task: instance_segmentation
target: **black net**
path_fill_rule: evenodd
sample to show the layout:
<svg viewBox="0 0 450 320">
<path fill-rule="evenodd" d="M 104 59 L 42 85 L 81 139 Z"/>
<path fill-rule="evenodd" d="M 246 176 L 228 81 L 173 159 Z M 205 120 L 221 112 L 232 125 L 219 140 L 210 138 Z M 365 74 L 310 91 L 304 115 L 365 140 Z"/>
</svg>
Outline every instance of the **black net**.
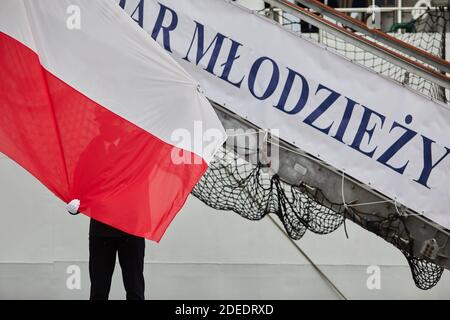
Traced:
<svg viewBox="0 0 450 320">
<path fill-rule="evenodd" d="M 212 208 L 220 210 L 231 210 L 249 220 L 260 220 L 269 213 L 277 216 L 283 224 L 288 235 L 298 241 L 308 230 L 317 234 L 328 234 L 343 225 L 346 218 L 354 221 L 366 229 L 379 235 L 399 248 L 405 255 L 411 268 L 414 281 L 418 287 L 425 290 L 433 287 L 440 279 L 443 269 L 428 261 L 416 258 L 411 254 L 413 242 L 404 223 L 404 217 L 393 207 L 393 213 L 386 218 L 360 212 L 342 204 L 330 202 L 319 189 L 300 183 L 296 185 L 291 185 L 281 180 L 278 175 L 270 173 L 266 166 L 260 162 L 253 164 L 245 160 L 235 152 L 222 148 L 216 155 L 205 174 L 191 193 Z"/>
<path fill-rule="evenodd" d="M 446 58 L 445 45 L 445 34 L 449 28 L 449 17 L 450 19 L 448 8 L 442 7 L 433 9 L 429 8 L 415 18 L 411 18 L 410 21 L 403 23 L 394 23 L 388 32 L 393 35 L 397 35 L 398 38 L 418 48 L 420 48 L 436 56 L 444 59 Z"/>
<path fill-rule="evenodd" d="M 404 252 L 405 255 L 410 266 L 414 281 L 417 287 L 425 290 L 434 287 L 439 281 L 441 277 L 443 272 L 443 268 L 435 264 L 425 260 L 419 259 L 409 254 L 409 252 Z"/>
<path fill-rule="evenodd" d="M 424 95 L 446 103 L 450 102 L 450 92 L 444 88 L 405 69 L 371 52 L 365 50 L 348 42 L 343 38 L 339 36 L 314 27 L 287 13 L 282 13 L 282 20 L 284 27 L 329 49 L 359 65 L 366 67 L 411 89 Z M 445 33 L 450 29 L 450 14 L 448 8 L 438 8 L 434 9 L 428 9 L 416 18 L 404 23 L 392 25 L 390 35 L 396 38 L 444 59 L 446 58 L 446 40 Z M 357 35 L 377 43 L 376 40 L 368 36 L 357 33 Z M 389 49 L 405 56 L 402 52 L 389 47 Z M 383 43 L 378 43 L 379 44 L 386 47 Z M 407 57 L 416 61 L 413 57 Z"/>
</svg>

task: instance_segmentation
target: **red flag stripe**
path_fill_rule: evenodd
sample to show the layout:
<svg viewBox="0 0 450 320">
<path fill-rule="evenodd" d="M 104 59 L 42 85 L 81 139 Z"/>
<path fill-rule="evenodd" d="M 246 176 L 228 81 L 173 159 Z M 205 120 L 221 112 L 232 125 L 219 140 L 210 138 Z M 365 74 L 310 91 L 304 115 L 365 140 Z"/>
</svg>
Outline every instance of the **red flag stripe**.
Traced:
<svg viewBox="0 0 450 320">
<path fill-rule="evenodd" d="M 75 198 L 81 200 L 80 211 L 89 216 L 126 232 L 152 240 L 159 241 L 173 218 L 183 205 L 189 193 L 208 167 L 206 162 L 198 155 L 171 145 L 112 112 L 88 98 L 49 72 L 42 66 L 36 53 L 18 41 L 0 31 L 0 150 L 26 169 L 66 203 Z M 183 154 L 185 159 L 192 159 L 178 165 L 171 159 L 174 153 Z"/>
</svg>

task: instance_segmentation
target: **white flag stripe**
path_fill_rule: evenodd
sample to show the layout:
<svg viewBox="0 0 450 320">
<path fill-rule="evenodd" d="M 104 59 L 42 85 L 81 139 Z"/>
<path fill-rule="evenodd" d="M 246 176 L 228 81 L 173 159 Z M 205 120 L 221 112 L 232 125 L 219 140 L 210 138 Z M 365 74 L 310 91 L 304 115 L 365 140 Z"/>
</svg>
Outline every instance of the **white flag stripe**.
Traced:
<svg viewBox="0 0 450 320">
<path fill-rule="evenodd" d="M 89 98 L 169 144 L 177 143 L 177 147 L 193 152 L 201 156 L 208 164 L 213 154 L 203 154 L 205 150 L 216 150 L 208 147 L 200 136 L 201 144 L 188 140 L 172 141 L 173 130 L 185 129 L 193 135 L 195 123 L 201 120 L 203 132 L 210 129 L 218 129 L 226 136 L 219 120 L 206 99 L 198 91 L 198 84 L 143 30 L 115 3 L 109 0 L 61 0 L 56 2 L 52 0 L 29 1 L 3 0 L 2 7 L 7 9 L 0 12 L 0 30 L 37 52 L 43 66 L 50 72 Z M 81 29 L 67 29 L 66 21 L 69 16 L 66 11 L 70 5 L 80 6 L 81 20 Z M 194 95 L 198 97 L 197 101 L 193 100 L 180 104 L 181 97 Z M 147 106 L 142 101 L 150 101 Z"/>
</svg>

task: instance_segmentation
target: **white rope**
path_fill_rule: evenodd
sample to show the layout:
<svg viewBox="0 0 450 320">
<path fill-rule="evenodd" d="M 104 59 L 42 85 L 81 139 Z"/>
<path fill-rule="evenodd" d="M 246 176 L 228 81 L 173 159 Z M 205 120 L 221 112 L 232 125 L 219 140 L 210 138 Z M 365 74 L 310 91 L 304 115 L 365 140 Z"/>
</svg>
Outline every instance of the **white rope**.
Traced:
<svg viewBox="0 0 450 320">
<path fill-rule="evenodd" d="M 364 206 L 377 204 L 388 203 L 394 204 L 394 205 L 399 216 L 421 216 L 421 214 L 412 214 L 405 212 L 403 214 L 399 211 L 396 200 L 386 200 L 370 202 L 361 203 L 353 204 L 348 204 L 346 201 L 344 188 L 345 176 L 345 169 L 343 169 L 342 172 L 341 190 L 342 200 L 344 208 L 348 210 L 352 207 Z M 304 152 L 294 150 L 290 147 L 286 147 L 271 140 L 271 144 L 290 152 L 311 160 L 314 161 L 321 160 L 311 156 Z M 233 135 L 228 135 L 229 137 L 255 134 L 263 132 L 265 133 L 264 140 L 265 142 L 268 135 L 268 130 L 264 130 L 260 129 L 262 130 L 257 130 L 253 132 L 239 134 Z"/>
<path fill-rule="evenodd" d="M 265 134 L 263 140 L 264 142 L 268 142 L 268 138 L 267 140 L 269 132 L 270 131 L 265 131 Z"/>
<path fill-rule="evenodd" d="M 267 130 L 255 130 L 251 132 L 238 133 L 234 134 L 227 134 L 227 137 L 233 137 L 244 136 L 257 134 L 261 133 L 265 133 L 265 138 L 267 135 Z"/>
<path fill-rule="evenodd" d="M 370 205 L 379 204 L 387 203 L 391 203 L 393 201 L 389 200 L 383 200 L 381 201 L 377 201 L 362 203 L 352 204 L 348 204 L 348 207 L 354 207 Z"/>
<path fill-rule="evenodd" d="M 292 149 L 281 145 L 277 143 L 272 141 L 271 144 L 272 144 L 281 148 L 282 149 L 286 150 L 292 153 L 297 154 L 303 157 L 311 160 L 316 162 L 318 159 L 312 156 L 310 156 L 304 152 L 301 152 L 293 150 Z"/>
<path fill-rule="evenodd" d="M 402 212 L 401 214 L 398 208 L 396 199 L 394 199 L 394 205 L 397 212 L 399 216 L 403 216 Z"/>
<path fill-rule="evenodd" d="M 342 176 L 341 191 L 342 195 L 343 205 L 347 210 L 352 207 L 364 206 L 376 204 L 389 203 L 394 204 L 399 215 L 401 215 L 396 204 L 396 200 L 385 200 L 379 201 L 369 202 L 354 204 L 348 204 L 345 199 L 344 183 L 345 177 L 345 169 L 343 169 L 342 172 Z M 314 161 L 317 161 L 318 159 L 311 156 L 303 152 L 299 152 L 291 149 L 292 148 L 285 147 L 277 143 L 273 142 L 270 142 L 273 144 L 283 149 L 299 155 Z M 405 212 L 403 215 L 406 216 L 421 216 L 421 214 L 419 214 L 413 213 L 415 214 Z"/>
<path fill-rule="evenodd" d="M 349 211 L 349 208 L 346 202 L 345 197 L 344 187 L 345 177 L 345 169 L 343 169 L 342 172 L 341 190 L 342 197 L 342 201 L 344 206 L 347 211 Z"/>
</svg>

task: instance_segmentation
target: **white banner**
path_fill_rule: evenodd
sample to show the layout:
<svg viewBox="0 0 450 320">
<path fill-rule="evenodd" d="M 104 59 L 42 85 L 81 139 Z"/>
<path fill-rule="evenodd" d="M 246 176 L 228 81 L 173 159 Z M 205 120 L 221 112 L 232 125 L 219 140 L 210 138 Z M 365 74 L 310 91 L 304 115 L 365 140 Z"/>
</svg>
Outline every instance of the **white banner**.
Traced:
<svg viewBox="0 0 450 320">
<path fill-rule="evenodd" d="M 116 0 L 143 28 L 180 62 L 183 67 L 200 83 L 207 96 L 262 128 L 279 129 L 280 137 L 410 208 L 425 215 L 446 227 L 450 227 L 450 215 L 447 211 L 447 203 L 450 198 L 450 110 L 445 106 L 435 103 L 342 58 L 289 32 L 260 16 L 224 0 Z"/>
</svg>

